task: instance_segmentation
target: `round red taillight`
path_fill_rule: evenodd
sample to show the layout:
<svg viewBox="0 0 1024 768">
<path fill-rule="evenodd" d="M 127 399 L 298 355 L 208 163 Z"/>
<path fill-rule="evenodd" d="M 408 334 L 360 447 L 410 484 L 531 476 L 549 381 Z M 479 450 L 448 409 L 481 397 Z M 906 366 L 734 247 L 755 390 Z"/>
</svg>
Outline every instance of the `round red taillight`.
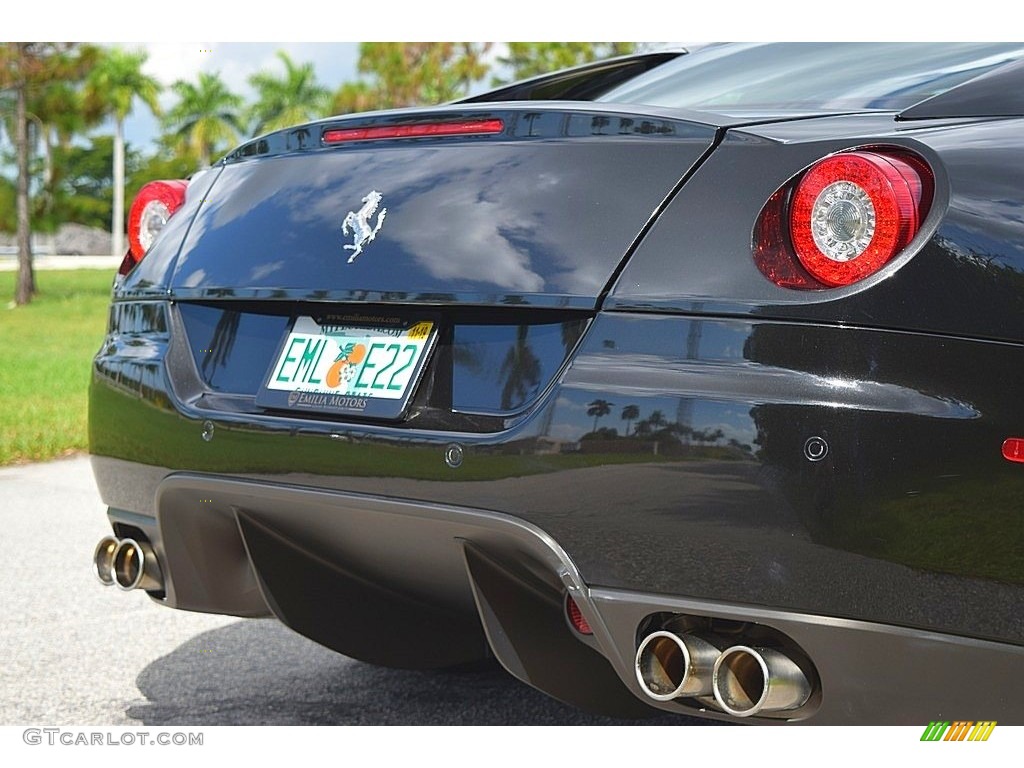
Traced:
<svg viewBox="0 0 1024 768">
<path fill-rule="evenodd" d="M 129 255 L 132 267 L 142 259 L 151 246 L 156 236 L 170 218 L 181 206 L 184 202 L 188 182 L 179 180 L 151 181 L 141 188 L 130 209 L 128 224 L 128 232 L 130 248 Z"/>
<path fill-rule="evenodd" d="M 840 153 L 822 160 L 810 168 L 797 184 L 789 209 L 790 238 L 799 262 L 814 279 L 827 286 L 844 286 L 858 281 L 878 271 L 906 246 L 917 233 L 923 216 L 922 201 L 924 185 L 918 163 L 912 163 L 897 155 L 865 151 Z"/>
</svg>

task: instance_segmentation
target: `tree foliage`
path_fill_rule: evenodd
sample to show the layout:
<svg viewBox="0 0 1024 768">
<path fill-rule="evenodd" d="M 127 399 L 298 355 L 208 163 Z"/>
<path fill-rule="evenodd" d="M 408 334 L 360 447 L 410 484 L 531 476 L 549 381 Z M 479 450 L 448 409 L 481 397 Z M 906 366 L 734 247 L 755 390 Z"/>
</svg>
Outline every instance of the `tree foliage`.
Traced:
<svg viewBox="0 0 1024 768">
<path fill-rule="evenodd" d="M 191 153 L 201 166 L 208 166 L 214 152 L 220 149 L 227 149 L 236 144 L 242 129 L 240 118 L 243 106 L 243 99 L 228 89 L 218 75 L 200 71 L 196 84 L 180 80 L 172 85 L 178 101 L 165 117 L 164 127 L 176 138 L 175 147 L 178 153 Z"/>
<path fill-rule="evenodd" d="M 492 85 L 498 85 L 595 61 L 601 59 L 633 53 L 636 49 L 636 44 L 629 42 L 510 42 L 508 46 L 508 55 L 497 57 L 497 62 L 510 70 L 511 76 L 507 79 L 496 77 L 492 80 Z"/>
<path fill-rule="evenodd" d="M 331 114 L 340 115 L 369 111 L 381 108 L 377 89 L 364 81 L 344 82 L 333 95 L 330 110 Z"/>
<path fill-rule="evenodd" d="M 113 166 L 114 138 L 110 136 L 98 136 L 89 138 L 87 143 L 56 148 L 54 161 L 62 170 L 54 191 L 53 214 L 59 222 L 73 222 L 110 231 L 111 226 L 114 191 L 112 170 Z M 127 176 L 131 175 L 140 162 L 138 153 L 126 146 L 126 162 Z"/>
<path fill-rule="evenodd" d="M 325 116 L 329 97 L 329 90 L 318 82 L 312 63 L 296 64 L 286 52 L 278 51 L 277 56 L 286 69 L 282 77 L 267 71 L 256 73 L 248 80 L 257 93 L 257 100 L 249 111 L 254 135 L 287 127 Z"/>
<path fill-rule="evenodd" d="M 17 227 L 16 204 L 16 184 L 6 178 L 0 177 L 0 232 L 16 232 Z"/>
<path fill-rule="evenodd" d="M 143 67 L 149 56 L 143 51 L 127 51 L 116 47 L 105 50 L 86 80 L 86 86 L 83 96 L 83 105 L 86 116 L 96 122 L 110 116 L 117 122 L 122 122 L 132 113 L 136 99 L 141 100 L 156 116 L 161 113 L 158 97 L 162 89 L 160 82 L 144 72 Z"/>
<path fill-rule="evenodd" d="M 371 79 L 365 86 L 353 88 L 346 83 L 335 95 L 335 106 L 346 112 L 367 105 L 382 109 L 448 102 L 465 95 L 471 85 L 486 75 L 488 67 L 484 57 L 490 47 L 491 43 L 453 42 L 372 42 L 360 44 L 358 71 Z"/>
<path fill-rule="evenodd" d="M 95 120 L 112 117 L 115 123 L 113 166 L 114 197 L 113 202 L 112 237 L 114 254 L 122 255 L 124 247 L 125 192 L 124 188 L 125 170 L 124 121 L 132 111 L 136 99 L 140 100 L 157 116 L 161 112 L 158 97 L 162 87 L 158 80 L 142 71 L 148 56 L 144 51 L 126 51 L 117 47 L 105 50 L 86 80 L 82 102 L 87 116 Z"/>
<path fill-rule="evenodd" d="M 133 200 L 144 185 L 150 181 L 164 179 L 186 179 L 201 165 L 198 156 L 190 151 L 182 151 L 178 140 L 173 134 L 166 134 L 158 139 L 156 149 L 151 153 L 133 158 L 133 153 L 129 150 L 128 155 L 126 182 L 126 199 Z"/>
<path fill-rule="evenodd" d="M 15 190 L 16 223 L 19 267 L 15 293 L 15 304 L 22 305 L 28 303 L 36 291 L 31 250 L 30 167 L 32 144 L 29 135 L 28 123 L 31 117 L 37 123 L 40 135 L 49 132 L 43 118 L 30 112 L 30 105 L 40 109 L 44 102 L 42 97 L 55 82 L 79 80 L 89 63 L 88 59 L 95 48 L 82 48 L 73 43 L 17 42 L 0 45 L 0 92 L 7 91 L 6 101 L 14 115 L 7 128 L 15 148 L 17 170 Z M 52 175 L 48 173 L 47 184 L 52 180 Z"/>
</svg>

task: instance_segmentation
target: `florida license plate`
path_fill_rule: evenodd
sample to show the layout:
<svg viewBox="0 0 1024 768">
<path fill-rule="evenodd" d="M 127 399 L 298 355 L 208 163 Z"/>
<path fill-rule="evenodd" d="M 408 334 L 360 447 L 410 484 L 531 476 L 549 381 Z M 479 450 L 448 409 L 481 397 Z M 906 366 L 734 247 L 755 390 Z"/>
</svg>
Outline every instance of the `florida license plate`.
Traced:
<svg viewBox="0 0 1024 768">
<path fill-rule="evenodd" d="M 342 413 L 376 418 L 395 419 L 400 417 L 415 389 L 436 339 L 436 323 L 424 320 L 409 321 L 396 318 L 363 318 L 347 316 L 340 318 L 298 317 L 286 336 L 255 402 L 262 407 L 307 410 L 329 413 Z"/>
</svg>

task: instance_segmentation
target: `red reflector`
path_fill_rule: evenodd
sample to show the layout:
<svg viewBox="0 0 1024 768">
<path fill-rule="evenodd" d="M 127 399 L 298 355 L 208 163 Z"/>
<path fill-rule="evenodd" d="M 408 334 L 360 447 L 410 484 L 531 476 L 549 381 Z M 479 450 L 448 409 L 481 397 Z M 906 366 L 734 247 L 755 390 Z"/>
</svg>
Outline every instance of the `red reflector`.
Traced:
<svg viewBox="0 0 1024 768">
<path fill-rule="evenodd" d="M 1024 463 L 1024 438 L 1007 438 L 1002 445 L 1002 454 L 1004 458 L 1011 462 Z"/>
<path fill-rule="evenodd" d="M 453 122 L 440 122 L 369 127 L 332 129 L 325 131 L 322 138 L 325 144 L 332 144 L 356 141 L 463 135 L 494 134 L 502 132 L 504 127 L 502 119 L 485 119 Z"/>
<path fill-rule="evenodd" d="M 567 611 L 571 624 L 576 630 L 582 634 L 589 635 L 593 634 L 588 622 L 581 612 L 578 605 L 571 596 L 567 596 Z"/>
</svg>

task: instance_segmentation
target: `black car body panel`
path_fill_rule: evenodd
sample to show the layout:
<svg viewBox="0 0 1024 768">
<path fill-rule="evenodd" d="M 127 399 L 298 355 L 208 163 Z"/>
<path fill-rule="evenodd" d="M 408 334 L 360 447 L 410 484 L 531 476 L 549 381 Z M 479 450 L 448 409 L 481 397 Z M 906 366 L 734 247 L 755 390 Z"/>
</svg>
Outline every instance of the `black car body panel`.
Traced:
<svg viewBox="0 0 1024 768">
<path fill-rule="evenodd" d="M 535 107 L 467 112 L 464 108 L 419 115 L 436 119 L 501 119 L 505 126 L 500 136 L 360 142 L 340 147 L 318 146 L 243 160 L 225 165 L 183 240 L 169 288 L 180 298 L 212 296 L 304 298 L 387 303 L 516 304 L 591 308 L 648 219 L 714 141 L 715 127 L 679 119 L 623 112 Z M 342 223 L 348 210 L 357 211 L 370 190 L 381 190 L 388 218 L 369 255 L 349 263 Z M 314 126 L 314 135 L 351 122 Z M 358 125 L 388 125 L 395 121 L 361 119 Z"/>
<path fill-rule="evenodd" d="M 897 116 L 897 120 L 912 120 L 957 117 L 977 117 L 1024 116 L 1024 97 L 1019 88 L 1022 66 L 1021 62 L 1013 62 L 977 77 L 962 85 L 937 94 L 903 111 Z"/>
<path fill-rule="evenodd" d="M 251 414 L 228 415 L 217 397 L 201 398 L 185 420 L 173 416 L 145 418 L 152 406 L 144 402 L 129 411 L 116 404 L 115 391 L 93 393 L 115 407 L 93 411 L 94 454 L 161 467 L 140 497 L 152 499 L 163 474 L 179 469 L 286 481 L 292 484 L 371 493 L 384 483 L 390 496 L 461 505 L 473 504 L 530 521 L 560 541 L 594 585 L 672 593 L 684 582 L 687 594 L 929 628 L 1024 643 L 1024 627 L 1016 610 L 1020 581 L 1019 511 L 1012 507 L 1024 478 L 994 450 L 1003 440 L 999 426 L 1014 409 L 1015 394 L 1002 384 L 1024 365 L 1024 352 L 1018 346 L 826 326 L 611 313 L 598 318 L 556 389 L 514 427 L 492 434 L 457 434 L 277 417 L 254 425 Z M 591 419 L 576 417 L 597 394 L 661 414 L 690 438 L 651 437 L 623 449 L 612 440 L 585 439 Z M 153 514 L 152 502 L 138 509 L 139 488 L 107 497 L 111 506 Z M 807 462 L 803 448 L 810 437 L 821 437 L 830 447 L 825 461 Z M 205 403 L 220 424 L 209 444 L 201 439 Z M 463 464 L 454 470 L 443 458 L 452 439 L 464 448 Z M 136 364 L 105 370 L 103 378 L 125 380 Z M 712 565 L 723 560 L 742 559 L 742 572 Z M 989 497 L 985 515 L 971 507 L 975 495 Z M 140 426 L 126 435 L 105 419 Z M 676 542 L 665 556 L 650 557 L 667 541 Z M 978 367 L 991 373 L 983 385 L 972 374 Z M 566 444 L 579 444 L 580 454 L 560 453 Z M 897 599 L 919 580 L 913 599 Z M 168 403 L 178 400 L 173 392 L 161 392 Z M 718 429 L 731 437 L 707 439 Z M 723 525 L 731 532 L 717 544 Z"/>
<path fill-rule="evenodd" d="M 481 103 L 505 101 L 588 101 L 611 89 L 686 53 L 684 50 L 658 50 L 617 57 L 588 64 L 560 72 L 545 74 L 490 91 L 458 100 L 459 104 Z"/>
<path fill-rule="evenodd" d="M 701 636 L 725 657 L 727 644 L 783 655 L 809 692 L 797 705 L 747 711 L 758 721 L 918 723 L 929 718 L 975 716 L 1024 723 L 1018 688 L 1024 681 L 1024 468 L 1000 447 L 1024 431 L 1015 385 L 1024 369 L 1024 150 L 1020 119 L 924 112 L 906 108 L 696 113 L 675 108 L 552 102 L 479 104 L 334 119 L 258 139 L 192 182 L 187 201 L 141 264 L 116 288 L 107 338 L 95 361 L 89 406 L 92 464 L 117 537 L 147 541 L 163 572 L 153 598 L 173 607 L 249 616 L 270 614 L 329 647 L 374 663 L 419 667 L 453 666 L 493 653 L 514 675 L 559 698 L 596 711 L 635 715 L 657 708 L 730 720 L 732 713 L 706 691 L 659 698 L 643 687 L 640 653 L 651 635 Z M 909 152 L 934 173 L 932 203 L 911 242 L 877 273 L 847 287 L 792 290 L 766 280 L 751 257 L 755 223 L 770 197 L 824 157 L 861 148 Z M 430 314 L 438 340 L 406 412 L 391 421 L 261 406 L 257 395 L 295 318 L 344 313 L 416 319 Z M 501 118 L 503 134 L 322 145 L 323 132 L 338 126 L 407 124 L 457 118 Z M 387 222 L 351 265 L 340 223 L 371 189 L 383 193 Z M 968 105 L 973 79 L 947 92 Z M 411 626 L 423 641 L 413 654 L 403 639 Z"/>
<path fill-rule="evenodd" d="M 1019 342 L 1024 341 L 1024 295 L 1020 283 L 1024 268 L 1024 236 L 1016 159 L 1024 149 L 1017 119 L 938 121 L 895 124 L 891 116 L 868 115 L 822 118 L 730 130 L 719 147 L 667 207 L 627 265 L 604 308 L 744 315 L 870 326 Z M 880 145 L 910 149 L 929 159 L 936 170 L 936 196 L 930 213 L 916 240 L 883 270 L 852 287 L 799 293 L 770 284 L 757 269 L 752 259 L 736 259 L 734 253 L 750 250 L 752 225 L 765 201 L 780 186 L 820 157 L 851 148 Z M 737 220 L 751 223 L 748 229 L 730 225 Z M 760 172 L 750 179 L 749 167 L 757 167 Z"/>
</svg>

